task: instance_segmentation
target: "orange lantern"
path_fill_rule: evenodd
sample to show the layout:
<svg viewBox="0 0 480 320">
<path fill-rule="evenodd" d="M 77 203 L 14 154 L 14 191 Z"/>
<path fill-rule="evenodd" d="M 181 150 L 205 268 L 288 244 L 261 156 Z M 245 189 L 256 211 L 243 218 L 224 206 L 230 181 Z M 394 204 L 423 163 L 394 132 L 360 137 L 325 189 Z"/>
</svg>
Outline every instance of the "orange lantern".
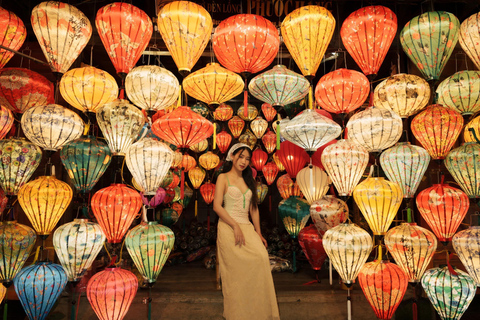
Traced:
<svg viewBox="0 0 480 320">
<path fill-rule="evenodd" d="M 224 103 L 223 103 L 218 106 L 213 113 L 215 120 L 220 121 L 227 121 L 231 119 L 233 115 L 233 111 L 232 107 Z"/>
<path fill-rule="evenodd" d="M 271 131 L 268 129 L 266 134 L 263 135 L 262 139 L 261 139 L 265 147 L 265 148 L 269 154 L 275 151 L 277 139 L 276 134 Z"/>
<path fill-rule="evenodd" d="M 191 156 L 187 154 L 183 155 L 181 164 L 180 165 L 180 169 L 181 169 L 186 172 L 195 167 L 197 164 L 196 160 Z"/>
<path fill-rule="evenodd" d="M 190 180 L 191 184 L 194 189 L 198 189 L 202 183 L 206 175 L 206 174 L 205 170 L 200 167 L 196 166 L 195 167 L 189 170 L 188 171 L 188 176 Z"/>
<path fill-rule="evenodd" d="M 0 7 L 0 43 L 1 45 L 14 50 L 19 50 L 23 44 L 25 40 L 26 36 L 26 29 L 24 24 L 22 20 L 12 12 Z M 0 69 L 4 67 L 13 56 L 15 54 L 12 52 L 4 49 L 0 49 Z"/>
<path fill-rule="evenodd" d="M 276 151 L 272 156 L 273 159 L 279 170 L 280 171 L 285 171 L 285 167 L 280 160 L 280 158 L 278 156 Z"/>
<path fill-rule="evenodd" d="M 214 198 L 215 190 L 215 184 L 211 183 L 212 182 L 207 182 L 200 187 L 200 192 L 206 204 L 209 205 L 213 202 Z"/>
<path fill-rule="evenodd" d="M 241 134 L 245 125 L 245 122 L 238 116 L 233 116 L 228 122 L 228 126 L 234 138 L 238 138 Z"/>
<path fill-rule="evenodd" d="M 274 119 L 277 114 L 277 110 L 270 104 L 266 103 L 263 103 L 261 107 L 261 109 L 267 121 L 270 122 Z"/>
<path fill-rule="evenodd" d="M 271 185 L 275 180 L 279 170 L 278 169 L 277 165 L 273 162 L 268 162 L 263 166 L 262 170 L 263 174 L 268 185 Z"/>
<path fill-rule="evenodd" d="M 277 179 L 277 187 L 280 194 L 283 199 L 287 199 L 292 196 L 299 197 L 303 197 L 303 195 L 297 183 L 295 182 L 290 178 L 289 174 L 284 174 Z"/>
<path fill-rule="evenodd" d="M 309 159 L 308 155 L 304 149 L 289 141 L 285 141 L 281 143 L 280 148 L 276 153 L 291 179 L 295 179 L 298 172 L 305 166 Z"/>
<path fill-rule="evenodd" d="M 253 151 L 251 159 L 252 166 L 253 165 L 257 171 L 262 171 L 263 168 L 268 159 L 268 154 L 264 151 L 259 148 L 257 148 L 257 149 Z"/>
<path fill-rule="evenodd" d="M 0 105 L 0 139 L 2 139 L 5 137 L 12 127 L 14 121 L 14 117 L 12 113 L 9 109 L 2 105 Z M 1 10 L 1 6 L 0 9 Z M 1 11 L 0 12 L 1 15 Z"/>
<path fill-rule="evenodd" d="M 224 130 L 222 131 L 216 135 L 216 142 L 219 149 L 221 153 L 223 153 L 227 152 L 228 149 L 232 140 L 232 136 Z"/>
<path fill-rule="evenodd" d="M 199 159 L 199 163 L 201 167 L 203 167 L 206 171 L 211 170 L 217 167 L 220 162 L 220 160 L 219 156 L 215 154 L 210 151 L 208 151 L 200 156 Z"/>
</svg>

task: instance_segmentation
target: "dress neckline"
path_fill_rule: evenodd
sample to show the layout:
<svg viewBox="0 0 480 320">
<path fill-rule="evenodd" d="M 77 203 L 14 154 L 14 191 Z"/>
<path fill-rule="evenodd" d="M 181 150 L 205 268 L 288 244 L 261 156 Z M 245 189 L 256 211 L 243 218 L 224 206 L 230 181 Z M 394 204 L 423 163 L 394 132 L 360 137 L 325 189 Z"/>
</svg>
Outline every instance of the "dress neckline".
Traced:
<svg viewBox="0 0 480 320">
<path fill-rule="evenodd" d="M 243 195 L 244 195 L 251 189 L 249 188 L 248 187 L 247 185 L 247 190 L 244 191 L 246 192 L 242 192 L 240 188 L 239 187 L 235 185 L 231 185 L 229 181 L 228 176 L 229 175 L 225 174 L 227 179 L 227 183 L 229 187 L 234 187 L 238 189 L 242 194 Z"/>
</svg>

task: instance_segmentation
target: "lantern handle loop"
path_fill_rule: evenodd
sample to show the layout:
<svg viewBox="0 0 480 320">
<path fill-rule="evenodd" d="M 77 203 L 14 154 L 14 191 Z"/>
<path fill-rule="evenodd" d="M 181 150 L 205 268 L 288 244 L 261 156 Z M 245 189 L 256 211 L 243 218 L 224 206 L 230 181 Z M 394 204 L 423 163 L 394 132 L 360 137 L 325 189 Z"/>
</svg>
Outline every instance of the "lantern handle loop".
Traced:
<svg viewBox="0 0 480 320">
<path fill-rule="evenodd" d="M 470 131 L 474 138 L 476 142 L 480 144 L 480 141 L 477 136 L 474 128 L 469 128 L 468 130 Z"/>
</svg>

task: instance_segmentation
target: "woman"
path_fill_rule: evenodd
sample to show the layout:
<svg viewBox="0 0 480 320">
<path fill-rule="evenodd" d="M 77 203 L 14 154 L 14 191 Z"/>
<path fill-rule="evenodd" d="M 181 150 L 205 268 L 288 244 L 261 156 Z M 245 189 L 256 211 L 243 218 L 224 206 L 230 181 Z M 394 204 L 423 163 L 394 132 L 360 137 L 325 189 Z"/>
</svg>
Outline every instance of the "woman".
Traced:
<svg viewBox="0 0 480 320">
<path fill-rule="evenodd" d="M 219 217 L 217 232 L 217 243 L 220 275 L 222 282 L 222 290 L 224 298 L 224 317 L 228 320 L 267 320 L 280 319 L 278 309 L 268 255 L 266 250 L 267 242 L 261 235 L 256 186 L 249 163 L 253 152 L 246 144 L 237 143 L 229 150 L 223 172 L 217 178 L 213 208 Z M 249 220 L 249 213 L 253 224 Z"/>
</svg>

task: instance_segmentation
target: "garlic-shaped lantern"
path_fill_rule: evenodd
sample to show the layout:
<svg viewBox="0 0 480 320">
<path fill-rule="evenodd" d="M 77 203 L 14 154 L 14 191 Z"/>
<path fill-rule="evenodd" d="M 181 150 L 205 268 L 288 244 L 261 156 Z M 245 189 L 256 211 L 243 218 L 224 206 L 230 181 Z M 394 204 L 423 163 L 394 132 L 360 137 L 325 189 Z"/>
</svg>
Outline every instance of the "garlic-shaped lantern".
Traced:
<svg viewBox="0 0 480 320">
<path fill-rule="evenodd" d="M 296 177 L 296 181 L 298 185 L 309 205 L 310 205 L 315 201 L 321 199 L 328 191 L 331 181 L 327 174 L 323 170 L 318 167 L 313 165 L 309 165 L 298 172 Z"/>
</svg>

